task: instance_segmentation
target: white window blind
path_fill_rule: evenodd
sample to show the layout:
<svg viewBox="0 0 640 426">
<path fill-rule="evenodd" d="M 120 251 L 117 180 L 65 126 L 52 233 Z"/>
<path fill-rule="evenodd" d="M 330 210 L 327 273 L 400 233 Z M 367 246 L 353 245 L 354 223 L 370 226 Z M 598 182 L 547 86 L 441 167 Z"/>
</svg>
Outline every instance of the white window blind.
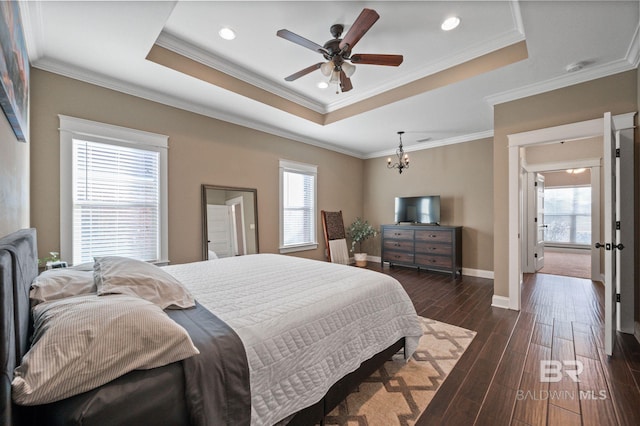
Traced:
<svg viewBox="0 0 640 426">
<path fill-rule="evenodd" d="M 571 187 L 545 187 L 544 220 L 547 227 L 545 231 L 545 243 L 564 243 L 590 246 L 591 242 L 591 187 L 585 186 L 575 186 Z"/>
<path fill-rule="evenodd" d="M 73 144 L 73 264 L 92 261 L 95 256 L 116 255 L 150 261 L 160 260 L 159 245 L 160 208 L 159 185 L 159 152 L 74 139 Z"/>
<path fill-rule="evenodd" d="M 281 252 L 312 249 L 317 247 L 316 230 L 316 186 L 317 168 L 314 166 L 281 160 L 280 164 L 281 196 L 281 239 Z"/>
<path fill-rule="evenodd" d="M 168 241 L 167 158 L 168 136 L 60 115 L 60 248 L 61 258 L 73 264 L 93 261 L 93 257 L 109 255 L 124 256 L 146 261 L 162 263 L 168 262 Z"/>
</svg>

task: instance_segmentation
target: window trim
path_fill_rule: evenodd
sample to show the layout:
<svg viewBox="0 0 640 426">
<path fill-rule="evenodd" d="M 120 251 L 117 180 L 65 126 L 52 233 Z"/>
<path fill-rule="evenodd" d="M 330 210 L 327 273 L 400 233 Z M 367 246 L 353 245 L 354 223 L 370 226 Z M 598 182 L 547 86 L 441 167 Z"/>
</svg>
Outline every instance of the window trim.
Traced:
<svg viewBox="0 0 640 426">
<path fill-rule="evenodd" d="M 311 250 L 317 249 L 318 245 L 317 232 L 317 207 L 318 203 L 317 190 L 317 166 L 315 165 L 280 159 L 279 162 L 279 250 L 280 254 Z M 300 244 L 294 244 L 284 245 L 284 223 L 283 188 L 284 181 L 283 176 L 285 171 L 289 171 L 302 174 L 313 175 L 314 179 L 313 189 L 314 193 L 312 218 L 313 222 L 312 227 L 312 233 L 313 241 L 308 243 Z"/>
<path fill-rule="evenodd" d="M 73 224 L 73 174 L 73 138 L 82 139 L 88 141 L 135 148 L 159 152 L 160 156 L 160 257 L 156 263 L 163 264 L 169 263 L 168 252 L 168 136 L 144 131 L 107 124 L 58 114 L 60 125 L 60 255 L 61 260 L 72 260 Z"/>
</svg>

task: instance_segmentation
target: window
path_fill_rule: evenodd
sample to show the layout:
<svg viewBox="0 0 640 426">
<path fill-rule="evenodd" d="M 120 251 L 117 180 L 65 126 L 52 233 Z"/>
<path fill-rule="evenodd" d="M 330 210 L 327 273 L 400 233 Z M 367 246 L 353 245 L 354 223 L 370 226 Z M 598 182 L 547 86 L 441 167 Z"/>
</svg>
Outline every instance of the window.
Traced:
<svg viewBox="0 0 640 426">
<path fill-rule="evenodd" d="M 545 243 L 559 243 L 585 245 L 591 245 L 591 187 L 546 187 L 544 195 L 544 221 L 547 226 L 545 233 Z"/>
<path fill-rule="evenodd" d="M 95 256 L 117 255 L 153 262 L 167 262 L 167 150 L 167 137 L 139 131 L 64 116 L 60 116 L 61 164 L 61 258 L 75 264 L 92 261 Z"/>
<path fill-rule="evenodd" d="M 280 253 L 313 249 L 317 248 L 316 229 L 316 188 L 317 170 L 316 166 L 288 161 L 280 160 Z"/>
</svg>

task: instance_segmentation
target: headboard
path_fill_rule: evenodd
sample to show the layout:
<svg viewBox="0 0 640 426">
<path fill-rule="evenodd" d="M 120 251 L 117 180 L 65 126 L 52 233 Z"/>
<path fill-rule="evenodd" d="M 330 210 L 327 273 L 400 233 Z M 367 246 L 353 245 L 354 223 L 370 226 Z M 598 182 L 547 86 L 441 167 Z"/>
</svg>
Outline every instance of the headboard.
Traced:
<svg viewBox="0 0 640 426">
<path fill-rule="evenodd" d="M 0 363 L 2 370 L 2 383 L 0 383 L 0 424 L 7 425 L 16 425 L 16 406 L 12 405 L 11 394 L 11 382 L 16 365 L 28 349 L 31 323 L 29 296 L 29 290 L 31 283 L 38 273 L 38 266 L 36 236 L 36 229 L 24 229 L 0 238 L 0 316 L 2 320 L 2 326 L 0 330 Z"/>
</svg>

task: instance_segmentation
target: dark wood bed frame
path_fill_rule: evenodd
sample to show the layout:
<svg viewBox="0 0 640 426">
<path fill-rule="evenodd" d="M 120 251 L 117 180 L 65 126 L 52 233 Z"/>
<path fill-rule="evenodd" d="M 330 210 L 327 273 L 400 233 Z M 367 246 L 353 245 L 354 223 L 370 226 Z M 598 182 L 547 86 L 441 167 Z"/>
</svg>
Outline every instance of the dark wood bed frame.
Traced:
<svg viewBox="0 0 640 426">
<path fill-rule="evenodd" d="M 29 297 L 29 290 L 31 283 L 38 273 L 38 265 L 36 235 L 35 229 L 23 229 L 0 239 L 0 315 L 2 319 L 2 326 L 0 330 L 0 342 L 2 346 L 0 353 L 0 363 L 2 367 L 2 382 L 0 388 L 0 425 L 31 425 L 31 414 L 35 408 L 17 406 L 11 402 L 11 384 L 14 370 L 28 349 L 31 332 L 31 319 Z M 321 401 L 297 413 L 288 425 L 311 425 L 323 422 L 323 418 L 345 398 L 364 379 L 370 375 L 404 346 L 404 338 L 363 363 L 359 369 L 346 376 L 331 387 L 329 391 Z"/>
</svg>

